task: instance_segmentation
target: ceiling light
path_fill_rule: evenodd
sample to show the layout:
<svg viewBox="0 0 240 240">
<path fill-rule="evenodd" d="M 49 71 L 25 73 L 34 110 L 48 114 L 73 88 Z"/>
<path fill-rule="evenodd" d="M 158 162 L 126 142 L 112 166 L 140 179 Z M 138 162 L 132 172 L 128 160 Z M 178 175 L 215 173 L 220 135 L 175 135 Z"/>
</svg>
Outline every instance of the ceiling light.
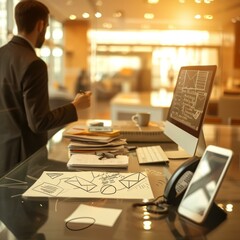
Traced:
<svg viewBox="0 0 240 240">
<path fill-rule="evenodd" d="M 154 18 L 154 14 L 152 13 L 145 13 L 144 16 L 145 19 L 153 19 Z"/>
<path fill-rule="evenodd" d="M 213 19 L 213 16 L 211 15 L 204 15 L 204 19 L 211 20 Z"/>
<path fill-rule="evenodd" d="M 69 16 L 70 21 L 71 20 L 75 20 L 77 18 L 75 14 L 74 16 L 73 14 Z"/>
<path fill-rule="evenodd" d="M 193 17 L 196 19 L 201 19 L 201 15 L 199 14 L 197 14 Z"/>
<path fill-rule="evenodd" d="M 148 0 L 146 1 L 150 4 L 156 4 L 160 1 L 158 0 Z"/>
<path fill-rule="evenodd" d="M 204 2 L 205 4 L 209 4 L 215 0 L 195 0 L 195 3 L 200 3 Z"/>
<path fill-rule="evenodd" d="M 86 19 L 90 17 L 90 14 L 86 12 L 85 11 L 82 15 L 83 18 Z"/>
<path fill-rule="evenodd" d="M 204 3 L 209 4 L 215 0 L 204 0 Z"/>
<path fill-rule="evenodd" d="M 96 12 L 95 15 L 96 18 L 101 18 L 102 16 L 103 15 L 99 12 Z"/>
</svg>

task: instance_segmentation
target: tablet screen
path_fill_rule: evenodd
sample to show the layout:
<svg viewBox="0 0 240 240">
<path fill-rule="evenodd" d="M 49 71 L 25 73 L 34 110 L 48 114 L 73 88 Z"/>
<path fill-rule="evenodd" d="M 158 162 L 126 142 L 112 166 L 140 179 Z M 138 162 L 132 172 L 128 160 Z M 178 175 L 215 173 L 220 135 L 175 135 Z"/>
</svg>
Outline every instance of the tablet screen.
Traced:
<svg viewBox="0 0 240 240">
<path fill-rule="evenodd" d="M 205 152 L 196 170 L 185 194 L 180 204 L 179 209 L 179 213 L 195 221 L 200 222 L 203 220 L 209 209 L 216 193 L 223 178 L 225 174 L 230 158 L 229 153 L 224 154 L 213 151 L 208 150 L 205 151 Z"/>
</svg>

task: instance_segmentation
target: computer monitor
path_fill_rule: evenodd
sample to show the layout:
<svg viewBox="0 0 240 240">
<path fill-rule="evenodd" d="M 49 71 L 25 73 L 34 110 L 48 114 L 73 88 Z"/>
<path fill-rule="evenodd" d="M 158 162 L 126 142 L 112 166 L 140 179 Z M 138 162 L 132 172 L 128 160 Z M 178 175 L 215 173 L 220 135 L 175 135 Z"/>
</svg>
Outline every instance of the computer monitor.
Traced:
<svg viewBox="0 0 240 240">
<path fill-rule="evenodd" d="M 212 88 L 217 66 L 215 65 L 209 65 L 205 66 L 185 66 L 181 67 L 173 94 L 173 98 L 169 110 L 165 126 L 164 133 L 176 143 L 179 147 L 187 152 L 188 156 L 201 155 L 205 149 L 205 142 L 203 134 L 202 127 Z M 183 158 L 187 155 L 181 151 L 176 152 L 168 152 L 169 158 Z"/>
</svg>

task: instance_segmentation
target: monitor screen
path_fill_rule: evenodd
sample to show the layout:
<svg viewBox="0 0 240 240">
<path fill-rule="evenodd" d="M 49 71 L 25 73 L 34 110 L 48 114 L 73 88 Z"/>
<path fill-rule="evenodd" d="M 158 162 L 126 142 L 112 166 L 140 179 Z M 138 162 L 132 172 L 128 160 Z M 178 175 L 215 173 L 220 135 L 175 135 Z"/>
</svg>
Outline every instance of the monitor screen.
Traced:
<svg viewBox="0 0 240 240">
<path fill-rule="evenodd" d="M 192 156 L 194 155 L 196 150 L 199 138 L 201 134 L 203 121 L 210 97 L 217 66 L 213 65 L 209 65 L 207 66 L 187 66 L 181 67 L 176 84 L 174 91 L 172 102 L 169 110 L 166 122 L 164 133 L 188 153 Z"/>
</svg>

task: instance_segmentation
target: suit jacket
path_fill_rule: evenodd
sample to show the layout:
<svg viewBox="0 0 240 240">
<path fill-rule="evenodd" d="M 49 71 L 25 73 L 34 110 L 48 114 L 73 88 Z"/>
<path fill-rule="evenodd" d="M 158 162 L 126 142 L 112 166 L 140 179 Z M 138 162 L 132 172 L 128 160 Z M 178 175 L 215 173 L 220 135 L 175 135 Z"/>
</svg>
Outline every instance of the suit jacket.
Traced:
<svg viewBox="0 0 240 240">
<path fill-rule="evenodd" d="M 41 147 L 47 143 L 47 130 L 61 126 L 76 120 L 77 120 L 77 115 L 74 105 L 70 103 L 64 106 L 51 111 L 49 107 L 48 82 L 48 75 L 46 63 L 38 57 L 29 42 L 19 36 L 14 36 L 10 42 L 0 48 L 0 137 L 0 175 L 28 157 Z"/>
</svg>

